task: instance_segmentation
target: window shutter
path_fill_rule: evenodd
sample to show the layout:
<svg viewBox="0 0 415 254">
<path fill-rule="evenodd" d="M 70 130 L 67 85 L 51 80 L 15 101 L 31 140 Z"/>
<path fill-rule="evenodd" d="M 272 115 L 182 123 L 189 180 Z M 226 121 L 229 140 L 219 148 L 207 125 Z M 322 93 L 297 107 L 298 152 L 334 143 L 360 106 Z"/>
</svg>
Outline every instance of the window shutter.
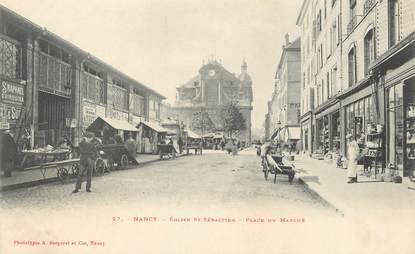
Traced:
<svg viewBox="0 0 415 254">
<path fill-rule="evenodd" d="M 348 68 L 349 86 L 352 86 L 354 84 L 353 77 L 353 68 L 354 70 L 353 61 L 353 57 L 354 59 L 353 53 L 353 49 L 349 52 L 348 57 Z"/>
<path fill-rule="evenodd" d="M 340 20 L 340 16 L 341 15 L 337 16 L 336 25 L 337 29 L 336 44 L 337 45 L 339 45 L 341 38 L 341 33 Z"/>
<path fill-rule="evenodd" d="M 370 38 L 367 38 L 371 36 L 371 34 L 364 39 L 364 67 L 365 75 L 366 75 L 368 70 L 368 66 L 370 63 L 370 56 L 371 52 Z"/>
</svg>

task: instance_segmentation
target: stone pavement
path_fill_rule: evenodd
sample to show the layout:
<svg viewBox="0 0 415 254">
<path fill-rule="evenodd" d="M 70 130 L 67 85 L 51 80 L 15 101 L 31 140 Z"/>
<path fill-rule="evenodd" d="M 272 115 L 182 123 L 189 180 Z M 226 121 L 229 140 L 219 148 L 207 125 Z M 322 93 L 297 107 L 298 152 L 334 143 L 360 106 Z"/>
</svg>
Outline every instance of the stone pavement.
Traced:
<svg viewBox="0 0 415 254">
<path fill-rule="evenodd" d="M 373 214 L 396 214 L 396 211 L 403 211 L 407 212 L 415 210 L 415 183 L 410 182 L 408 178 L 403 178 L 403 183 L 399 184 L 391 182 L 380 182 L 371 180 L 365 177 L 358 177 L 358 183 L 347 184 L 347 170 L 338 168 L 332 163 L 326 161 L 313 159 L 305 155 L 297 155 L 293 163 L 296 167 L 298 171 L 296 176 L 299 181 L 307 185 L 310 190 L 322 198 L 337 209 L 341 213 L 345 216 L 352 215 L 358 215 L 362 213 Z"/>
<path fill-rule="evenodd" d="M 12 171 L 12 177 L 5 177 L 1 176 L 0 181 L 0 191 L 10 190 L 12 189 L 23 188 L 56 181 L 58 180 L 57 175 L 57 169 L 53 167 L 45 169 L 45 175 L 44 177 L 39 169 L 33 169 L 21 171 Z M 160 160 L 159 155 L 143 154 L 138 154 L 137 159 L 139 166 Z"/>
</svg>

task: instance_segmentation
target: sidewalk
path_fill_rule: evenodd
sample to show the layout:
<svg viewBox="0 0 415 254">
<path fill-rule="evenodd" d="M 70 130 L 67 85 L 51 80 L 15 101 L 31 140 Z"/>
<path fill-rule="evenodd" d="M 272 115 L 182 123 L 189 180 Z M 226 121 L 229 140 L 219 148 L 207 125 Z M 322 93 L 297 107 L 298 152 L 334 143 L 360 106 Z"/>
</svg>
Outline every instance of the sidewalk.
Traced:
<svg viewBox="0 0 415 254">
<path fill-rule="evenodd" d="M 358 177 L 359 183 L 347 184 L 347 170 L 338 168 L 332 163 L 321 160 L 317 160 L 304 155 L 296 155 L 295 160 L 293 163 L 296 167 L 298 172 L 296 176 L 298 180 L 308 186 L 310 190 L 323 199 L 345 216 L 352 215 L 357 215 L 364 212 L 372 212 L 376 213 L 394 211 L 415 211 L 415 191 L 407 187 L 415 188 L 415 183 L 410 182 L 408 178 L 403 178 L 403 184 L 398 184 L 391 182 L 377 182 L 365 177 Z"/>
<path fill-rule="evenodd" d="M 44 178 L 40 170 L 41 169 L 34 169 L 23 171 L 12 171 L 12 177 L 2 177 L 1 175 L 0 182 L 0 191 L 12 190 L 13 189 L 24 188 L 52 182 L 60 180 L 57 177 L 57 168 L 47 168 L 45 172 L 45 176 Z M 159 155 L 142 154 L 138 154 L 137 158 L 136 158 L 139 163 L 138 167 L 142 166 L 149 163 L 155 162 L 160 160 Z M 184 156 L 184 154 L 177 156 Z"/>
</svg>

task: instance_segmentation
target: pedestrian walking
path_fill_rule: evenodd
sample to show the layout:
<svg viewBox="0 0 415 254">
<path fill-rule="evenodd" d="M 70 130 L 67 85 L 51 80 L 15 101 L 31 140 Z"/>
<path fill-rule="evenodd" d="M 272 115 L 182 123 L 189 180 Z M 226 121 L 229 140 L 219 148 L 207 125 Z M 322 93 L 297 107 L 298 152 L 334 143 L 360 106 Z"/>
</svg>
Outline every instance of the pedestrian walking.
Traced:
<svg viewBox="0 0 415 254">
<path fill-rule="evenodd" d="M 356 183 L 357 181 L 357 172 L 358 162 L 360 151 L 357 141 L 354 139 L 352 134 L 347 134 L 346 138 L 348 142 L 347 149 L 347 157 L 348 161 L 347 170 L 347 174 L 349 179 L 347 183 Z"/>
<path fill-rule="evenodd" d="M 177 142 L 179 147 L 179 153 L 182 154 L 183 148 L 184 143 L 181 137 L 180 136 Z"/>
<path fill-rule="evenodd" d="M 87 133 L 83 139 L 79 144 L 80 158 L 80 171 L 78 175 L 78 178 L 76 183 L 75 188 L 71 193 L 78 193 L 81 188 L 83 176 L 86 172 L 87 183 L 86 184 L 86 191 L 91 193 L 91 189 L 92 173 L 93 169 L 94 159 L 97 155 L 97 151 L 95 145 L 91 142 L 95 135 L 92 133 Z"/>
<path fill-rule="evenodd" d="M 225 150 L 229 153 L 227 154 L 231 154 L 233 147 L 233 141 L 230 139 L 229 139 L 224 148 L 225 148 Z"/>
<path fill-rule="evenodd" d="M 238 154 L 239 146 L 238 148 L 238 143 L 235 141 L 233 141 L 232 154 L 234 156 Z"/>
<path fill-rule="evenodd" d="M 136 150 L 137 146 L 136 143 L 131 134 L 130 133 L 124 145 L 129 153 L 133 158 L 136 158 L 137 148 Z"/>
<path fill-rule="evenodd" d="M 223 151 L 225 146 L 225 141 L 223 138 L 220 143 L 221 150 Z"/>
<path fill-rule="evenodd" d="M 9 130 L 5 130 L 7 131 L 0 131 L 0 163 L 1 169 L 4 173 L 4 177 L 10 177 L 12 176 L 12 172 L 18 153 L 17 145 L 16 144 L 14 140 L 12 135 Z"/>
</svg>

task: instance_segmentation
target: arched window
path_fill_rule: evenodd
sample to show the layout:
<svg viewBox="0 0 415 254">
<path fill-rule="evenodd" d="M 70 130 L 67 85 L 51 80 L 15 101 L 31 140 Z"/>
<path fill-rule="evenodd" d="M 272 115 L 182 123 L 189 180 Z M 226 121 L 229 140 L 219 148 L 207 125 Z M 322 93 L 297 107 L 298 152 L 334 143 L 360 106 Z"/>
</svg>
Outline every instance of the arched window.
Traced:
<svg viewBox="0 0 415 254">
<path fill-rule="evenodd" d="M 366 34 L 364 38 L 364 65 L 365 75 L 369 74 L 368 73 L 368 68 L 371 63 L 375 60 L 375 53 L 374 34 L 374 30 L 372 29 L 370 29 Z"/>
<path fill-rule="evenodd" d="M 356 48 L 354 44 L 350 49 L 348 55 L 348 81 L 349 87 L 354 85 L 355 84 L 357 80 L 356 69 Z"/>
</svg>

